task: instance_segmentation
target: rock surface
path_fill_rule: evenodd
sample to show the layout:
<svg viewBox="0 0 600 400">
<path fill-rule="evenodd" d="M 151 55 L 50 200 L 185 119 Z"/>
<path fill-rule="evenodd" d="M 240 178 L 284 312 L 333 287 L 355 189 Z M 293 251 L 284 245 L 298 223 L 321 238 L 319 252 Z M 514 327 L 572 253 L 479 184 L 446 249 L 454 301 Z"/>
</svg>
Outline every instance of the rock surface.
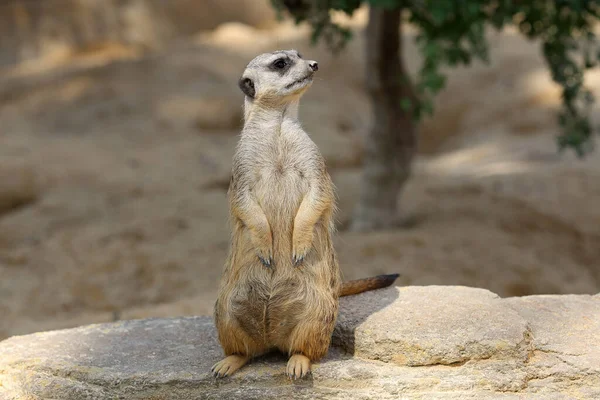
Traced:
<svg viewBox="0 0 600 400">
<path fill-rule="evenodd" d="M 385 289 L 343 299 L 338 325 L 334 334 L 334 345 L 325 359 L 314 365 L 312 375 L 308 380 L 291 382 L 284 376 L 285 357 L 275 354 L 256 360 L 229 379 L 217 381 L 210 376 L 209 369 L 222 355 L 210 317 L 133 320 L 13 337 L 0 343 L 0 400 L 33 399 L 274 399 L 286 396 L 303 399 L 545 399 L 599 399 L 600 392 L 600 297 L 584 295 L 533 296 L 503 299 L 486 290 L 452 286 L 428 286 Z"/>
</svg>

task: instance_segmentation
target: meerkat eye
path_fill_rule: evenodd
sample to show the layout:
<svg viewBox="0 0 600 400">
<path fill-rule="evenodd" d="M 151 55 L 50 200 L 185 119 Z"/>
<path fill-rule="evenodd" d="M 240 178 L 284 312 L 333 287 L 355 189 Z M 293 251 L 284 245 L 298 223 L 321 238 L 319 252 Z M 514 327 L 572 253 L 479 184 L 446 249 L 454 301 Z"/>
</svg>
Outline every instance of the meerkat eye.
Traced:
<svg viewBox="0 0 600 400">
<path fill-rule="evenodd" d="M 282 69 L 285 68 L 286 64 L 286 61 L 283 59 L 279 59 L 275 61 L 273 65 L 274 65 L 274 67 L 278 69 Z"/>
</svg>

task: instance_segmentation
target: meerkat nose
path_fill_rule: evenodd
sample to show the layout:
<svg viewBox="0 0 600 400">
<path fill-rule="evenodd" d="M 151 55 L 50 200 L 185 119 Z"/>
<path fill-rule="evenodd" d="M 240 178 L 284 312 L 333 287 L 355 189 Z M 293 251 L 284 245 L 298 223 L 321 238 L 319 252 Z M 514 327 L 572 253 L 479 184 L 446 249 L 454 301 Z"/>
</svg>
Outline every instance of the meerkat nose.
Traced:
<svg viewBox="0 0 600 400">
<path fill-rule="evenodd" d="M 310 68 L 314 71 L 317 71 L 318 69 L 318 63 L 315 61 L 310 61 L 309 64 Z"/>
</svg>

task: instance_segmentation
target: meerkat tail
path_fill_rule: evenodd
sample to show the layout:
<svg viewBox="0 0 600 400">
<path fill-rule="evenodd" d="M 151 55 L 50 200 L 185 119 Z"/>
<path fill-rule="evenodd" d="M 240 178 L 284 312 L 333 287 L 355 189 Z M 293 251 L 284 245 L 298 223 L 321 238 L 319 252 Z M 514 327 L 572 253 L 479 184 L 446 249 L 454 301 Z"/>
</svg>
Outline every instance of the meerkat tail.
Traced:
<svg viewBox="0 0 600 400">
<path fill-rule="evenodd" d="M 340 292 L 340 297 L 358 294 L 364 292 L 368 291 L 387 287 L 392 285 L 399 276 L 399 274 L 387 274 L 363 279 L 348 281 L 343 283 Z"/>
</svg>

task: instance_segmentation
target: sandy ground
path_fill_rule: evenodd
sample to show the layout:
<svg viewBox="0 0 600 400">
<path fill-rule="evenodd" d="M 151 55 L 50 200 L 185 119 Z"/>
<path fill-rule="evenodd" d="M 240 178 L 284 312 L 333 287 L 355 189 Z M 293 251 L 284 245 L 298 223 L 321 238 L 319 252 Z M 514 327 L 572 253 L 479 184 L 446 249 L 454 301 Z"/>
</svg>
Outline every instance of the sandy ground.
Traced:
<svg viewBox="0 0 600 400">
<path fill-rule="evenodd" d="M 235 83 L 246 63 L 259 52 L 281 48 L 295 48 L 320 62 L 319 77 L 300 106 L 302 123 L 324 153 L 338 190 L 340 232 L 335 241 L 345 278 L 350 279 L 381 273 L 400 272 L 399 285 L 466 285 L 486 288 L 505 296 L 539 293 L 597 293 L 600 285 L 600 151 L 580 162 L 571 154 L 558 155 L 554 139 L 557 132 L 555 112 L 561 96 L 547 74 L 538 47 L 509 32 L 490 35 L 492 64 L 451 71 L 448 88 L 439 96 L 436 117 L 424 122 L 421 134 L 421 151 L 413 177 L 400 198 L 402 211 L 411 224 L 406 229 L 372 234 L 357 234 L 344 231 L 357 196 L 363 137 L 371 117 L 364 89 L 363 45 L 360 16 L 356 21 L 357 36 L 346 52 L 335 59 L 323 47 L 310 48 L 306 30 L 285 25 L 261 30 L 236 23 L 222 25 L 214 31 L 175 41 L 161 51 L 149 53 L 114 44 L 44 62 L 25 63 L 3 71 L 0 83 L 0 337 L 122 318 L 210 314 L 228 243 L 226 192 L 230 170 L 230 161 L 240 128 L 242 96 Z M 410 70 L 415 72 L 420 60 L 408 34 L 406 57 Z M 600 95 L 600 73 L 589 74 L 589 85 Z"/>
</svg>

